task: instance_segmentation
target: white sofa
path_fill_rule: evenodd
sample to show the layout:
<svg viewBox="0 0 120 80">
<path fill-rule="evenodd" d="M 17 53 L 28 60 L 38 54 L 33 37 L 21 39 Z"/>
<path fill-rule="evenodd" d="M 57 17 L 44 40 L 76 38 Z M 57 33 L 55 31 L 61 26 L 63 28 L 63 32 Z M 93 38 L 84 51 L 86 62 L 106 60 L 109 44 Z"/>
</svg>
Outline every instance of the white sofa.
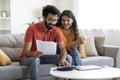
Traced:
<svg viewBox="0 0 120 80">
<path fill-rule="evenodd" d="M 0 49 L 4 51 L 4 53 L 6 53 L 11 60 L 12 62 L 12 64 L 4 66 L 0 66 L 0 80 L 20 80 L 29 79 L 29 74 L 28 67 L 26 66 L 21 66 L 18 60 L 18 56 L 19 56 L 22 50 L 23 45 L 24 41 L 23 42 L 24 35 L 22 34 L 15 34 L 11 35 L 12 34 L 8 35 L 0 36 Z M 117 65 L 120 65 L 120 63 L 118 61 L 120 55 L 118 56 L 115 56 L 119 54 L 120 54 L 119 51 L 118 53 L 119 48 L 117 47 L 104 46 L 103 49 L 103 51 L 102 56 L 87 56 L 87 57 L 82 59 L 84 65 L 90 65 L 88 64 L 92 65 L 91 64 L 103 66 L 104 65 L 111 66 L 120 67 L 120 66 Z M 42 64 L 40 68 L 40 80 L 52 80 L 56 79 L 49 74 L 50 69 L 52 66 L 56 66 L 57 65 L 49 64 Z"/>
</svg>

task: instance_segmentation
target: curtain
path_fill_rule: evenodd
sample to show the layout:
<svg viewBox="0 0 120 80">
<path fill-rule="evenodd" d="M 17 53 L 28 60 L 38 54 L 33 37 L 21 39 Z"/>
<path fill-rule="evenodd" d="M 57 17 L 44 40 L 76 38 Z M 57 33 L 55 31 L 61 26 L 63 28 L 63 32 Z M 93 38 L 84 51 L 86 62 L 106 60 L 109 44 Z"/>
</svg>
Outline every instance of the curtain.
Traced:
<svg viewBox="0 0 120 80">
<path fill-rule="evenodd" d="M 116 46 L 120 46 L 120 30 L 110 29 L 106 30 L 100 29 L 93 29 L 89 30 L 85 29 L 83 29 L 79 31 L 85 32 L 83 33 L 87 36 L 100 36 L 98 37 L 102 36 L 100 37 L 105 37 L 105 45 L 111 45 Z"/>
</svg>

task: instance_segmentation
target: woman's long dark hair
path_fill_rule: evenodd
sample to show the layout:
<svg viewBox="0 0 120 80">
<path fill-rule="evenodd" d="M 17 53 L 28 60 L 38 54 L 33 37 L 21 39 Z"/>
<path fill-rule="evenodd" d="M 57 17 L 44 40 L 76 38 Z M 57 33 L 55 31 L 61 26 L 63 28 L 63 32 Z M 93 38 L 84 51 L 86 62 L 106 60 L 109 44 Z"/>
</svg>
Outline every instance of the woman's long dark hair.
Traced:
<svg viewBox="0 0 120 80">
<path fill-rule="evenodd" d="M 72 19 L 73 21 L 71 28 L 74 30 L 75 34 L 75 40 L 78 39 L 79 35 L 79 31 L 75 17 L 72 12 L 73 11 L 68 10 L 64 10 L 60 16 L 60 18 L 59 18 L 57 23 L 56 26 L 60 27 L 58 26 L 62 26 L 61 20 L 62 18 L 62 16 L 66 16 Z"/>
</svg>

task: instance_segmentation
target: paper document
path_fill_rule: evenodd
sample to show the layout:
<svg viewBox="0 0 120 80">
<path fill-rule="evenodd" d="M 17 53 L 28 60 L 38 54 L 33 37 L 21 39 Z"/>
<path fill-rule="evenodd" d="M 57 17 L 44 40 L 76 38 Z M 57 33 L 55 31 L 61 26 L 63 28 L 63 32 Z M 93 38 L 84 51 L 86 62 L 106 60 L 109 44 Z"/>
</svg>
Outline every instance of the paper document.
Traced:
<svg viewBox="0 0 120 80">
<path fill-rule="evenodd" d="M 43 52 L 43 55 L 56 55 L 56 50 L 57 46 L 56 42 L 46 41 L 36 40 L 37 50 Z"/>
</svg>

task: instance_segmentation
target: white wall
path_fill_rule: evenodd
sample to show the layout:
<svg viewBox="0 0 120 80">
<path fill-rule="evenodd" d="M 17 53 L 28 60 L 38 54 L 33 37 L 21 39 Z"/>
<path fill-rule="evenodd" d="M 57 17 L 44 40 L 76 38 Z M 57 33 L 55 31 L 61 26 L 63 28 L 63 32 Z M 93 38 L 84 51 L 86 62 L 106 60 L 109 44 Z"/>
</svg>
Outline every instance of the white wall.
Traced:
<svg viewBox="0 0 120 80">
<path fill-rule="evenodd" d="M 72 10 L 72 1 L 74 0 L 11 0 L 11 18 L 12 22 L 11 20 L 12 24 L 11 22 L 12 28 L 11 26 L 12 30 L 12 34 L 20 33 L 24 33 L 26 30 L 28 26 L 27 23 L 29 23 L 35 20 L 36 16 L 41 16 L 41 11 L 44 5 L 49 4 L 56 5 L 54 6 L 58 7 L 61 11 L 65 9 L 69 9 Z"/>
<path fill-rule="evenodd" d="M 36 16 L 41 16 L 41 10 L 43 6 L 47 4 L 51 4 L 54 5 L 54 0 L 11 0 L 11 15 L 12 25 L 11 23 L 12 27 L 12 34 L 21 33 L 25 32 L 26 28 L 29 26 L 26 24 L 34 20 Z"/>
<path fill-rule="evenodd" d="M 79 24 L 80 30 L 83 29 L 87 29 L 85 30 L 86 34 L 87 35 L 101 36 L 105 36 L 106 38 L 105 44 L 110 45 L 120 46 L 120 0 L 79 0 Z"/>
<path fill-rule="evenodd" d="M 79 4 L 79 22 L 80 20 L 79 24 L 81 28 L 86 29 L 120 29 L 120 0 L 78 0 L 80 1 Z"/>
<path fill-rule="evenodd" d="M 55 5 L 62 11 L 66 9 L 71 10 L 73 10 L 73 0 L 55 0 L 56 2 L 55 1 L 56 4 Z"/>
</svg>

